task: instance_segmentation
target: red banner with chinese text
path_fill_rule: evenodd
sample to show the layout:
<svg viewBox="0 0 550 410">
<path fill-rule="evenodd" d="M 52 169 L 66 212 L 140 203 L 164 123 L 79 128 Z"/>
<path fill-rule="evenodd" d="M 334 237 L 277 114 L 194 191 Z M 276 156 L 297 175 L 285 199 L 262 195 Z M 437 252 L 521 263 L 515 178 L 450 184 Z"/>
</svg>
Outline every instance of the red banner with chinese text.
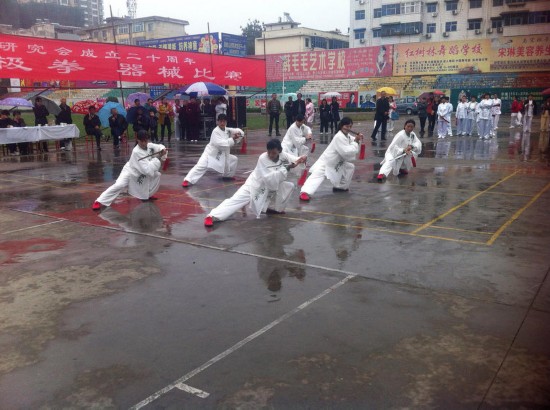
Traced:
<svg viewBox="0 0 550 410">
<path fill-rule="evenodd" d="M 0 34 L 0 78 L 31 78 L 45 81 L 58 80 L 91 80 L 183 84 L 188 84 L 199 81 L 205 81 L 224 85 L 266 87 L 265 64 L 263 60 L 175 51 L 151 48 L 100 43 L 44 39 Z"/>
<path fill-rule="evenodd" d="M 300 80 L 316 80 L 346 78 L 360 78 L 392 76 L 392 61 L 393 45 L 387 45 L 378 47 L 365 47 L 349 49 L 341 49 L 305 52 L 267 55 L 266 60 L 267 78 L 271 81 L 283 81 L 283 71 L 285 81 Z"/>
<path fill-rule="evenodd" d="M 490 68 L 492 72 L 514 72 L 537 71 L 546 71 L 550 70 L 550 34 L 536 35 L 494 38 L 491 42 L 491 51 L 492 55 Z"/>
</svg>

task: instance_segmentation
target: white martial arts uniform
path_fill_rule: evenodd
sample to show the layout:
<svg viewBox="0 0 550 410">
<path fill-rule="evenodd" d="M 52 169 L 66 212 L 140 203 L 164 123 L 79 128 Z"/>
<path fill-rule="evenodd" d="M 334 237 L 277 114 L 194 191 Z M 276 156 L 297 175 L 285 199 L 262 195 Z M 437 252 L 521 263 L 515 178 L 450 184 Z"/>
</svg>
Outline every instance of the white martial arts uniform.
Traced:
<svg viewBox="0 0 550 410">
<path fill-rule="evenodd" d="M 527 104 L 524 104 L 523 129 L 525 131 L 531 131 L 531 127 L 534 111 L 534 105 L 533 100 L 528 100 Z"/>
<path fill-rule="evenodd" d="M 497 130 L 500 117 L 501 113 L 501 103 L 502 105 L 501 99 L 497 98 L 492 100 L 493 104 L 491 111 L 492 119 L 492 135 Z"/>
<path fill-rule="evenodd" d="M 100 195 L 96 201 L 105 206 L 110 206 L 115 199 L 123 190 L 128 189 L 129 194 L 139 199 L 146 200 L 150 198 L 159 189 L 160 183 L 160 176 L 161 162 L 159 158 L 154 156 L 141 160 L 140 159 L 149 155 L 164 150 L 165 146 L 160 144 L 148 143 L 146 151 L 138 145 L 133 148 L 131 156 L 129 160 L 125 165 L 115 183 Z"/>
<path fill-rule="evenodd" d="M 401 168 L 408 170 L 413 167 L 411 155 L 416 159 L 421 152 L 422 148 L 422 144 L 414 132 L 411 132 L 408 136 L 405 130 L 403 130 L 396 134 L 386 151 L 384 160 L 381 163 L 382 166 L 379 173 L 388 176 L 392 170 L 394 175 L 398 175 Z M 403 154 L 409 145 L 412 146 L 411 154 L 403 156 L 397 159 L 396 158 Z"/>
<path fill-rule="evenodd" d="M 445 138 L 446 135 L 452 136 L 451 119 L 451 115 L 453 111 L 453 105 L 447 102 L 438 105 L 437 115 L 438 117 L 438 138 Z"/>
<path fill-rule="evenodd" d="M 205 173 L 210 168 L 220 173 L 225 177 L 234 177 L 237 168 L 238 158 L 234 155 L 230 154 L 230 148 L 235 145 L 235 141 L 231 136 L 238 133 L 244 136 L 244 132 L 238 128 L 230 128 L 226 127 L 224 131 L 218 126 L 212 132 L 209 144 L 207 144 L 203 153 L 196 164 L 188 173 L 183 180 L 187 181 L 191 184 L 195 184 Z"/>
<path fill-rule="evenodd" d="M 283 212 L 294 189 L 294 184 L 286 180 L 288 172 L 286 166 L 297 161 L 298 157 L 285 152 L 281 152 L 277 161 L 273 163 L 267 152 L 260 155 L 256 167 L 246 181 L 231 198 L 225 200 L 208 214 L 216 220 L 225 220 L 244 206 L 249 205 L 252 212 L 259 218 L 261 213 L 266 211 L 269 208 L 279 212 Z"/>
<path fill-rule="evenodd" d="M 469 101 L 467 107 L 467 112 L 466 127 L 465 131 L 468 136 L 471 136 L 473 132 L 474 122 L 475 124 L 476 114 L 477 102 Z"/>
<path fill-rule="evenodd" d="M 469 104 L 468 102 L 459 102 L 457 106 L 456 114 L 457 124 L 457 136 L 463 135 L 467 135 L 467 121 L 468 113 L 467 111 Z"/>
<path fill-rule="evenodd" d="M 298 157 L 309 154 L 310 149 L 306 144 L 308 135 L 312 135 L 312 131 L 309 126 L 305 125 L 298 127 L 295 121 L 288 129 L 281 143 L 284 152 L 291 154 Z M 297 174 L 305 169 L 305 164 L 301 164 L 293 169 Z"/>
<path fill-rule="evenodd" d="M 482 138 L 487 139 L 490 137 L 491 131 L 491 110 L 493 102 L 491 99 L 482 99 L 477 107 L 478 112 L 478 116 L 477 121 L 479 138 L 482 139 Z"/>
<path fill-rule="evenodd" d="M 351 135 L 346 135 L 340 130 L 335 136 L 316 162 L 310 169 L 310 175 L 300 191 L 309 195 L 313 195 L 319 187 L 325 178 L 329 179 L 335 188 L 344 189 L 348 189 L 353 175 L 355 166 L 349 161 L 354 161 L 357 154 L 359 152 L 360 146 Z"/>
</svg>

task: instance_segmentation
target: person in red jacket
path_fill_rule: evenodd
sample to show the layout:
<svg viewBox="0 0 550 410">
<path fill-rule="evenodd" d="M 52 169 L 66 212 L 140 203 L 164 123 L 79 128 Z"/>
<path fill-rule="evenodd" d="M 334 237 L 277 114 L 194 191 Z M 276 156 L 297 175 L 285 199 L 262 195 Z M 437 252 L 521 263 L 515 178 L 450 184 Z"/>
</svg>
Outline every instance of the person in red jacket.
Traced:
<svg viewBox="0 0 550 410">
<path fill-rule="evenodd" d="M 518 100 L 517 96 L 514 96 L 513 99 L 511 106 L 511 115 L 510 128 L 521 126 L 522 122 L 521 119 L 522 119 L 523 103 L 519 100 Z"/>
</svg>

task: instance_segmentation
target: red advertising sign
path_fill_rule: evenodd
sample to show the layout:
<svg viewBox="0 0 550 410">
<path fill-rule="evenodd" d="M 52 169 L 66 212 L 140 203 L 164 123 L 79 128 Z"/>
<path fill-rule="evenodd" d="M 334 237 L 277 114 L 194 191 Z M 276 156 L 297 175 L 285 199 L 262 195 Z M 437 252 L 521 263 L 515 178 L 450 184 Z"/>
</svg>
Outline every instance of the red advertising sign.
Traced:
<svg viewBox="0 0 550 410">
<path fill-rule="evenodd" d="M 26 78 L 41 79 L 45 81 L 56 80 L 90 80 L 185 84 L 201 81 L 205 81 L 225 85 L 266 87 L 265 64 L 263 60 L 185 52 L 130 46 L 117 46 L 113 44 L 54 40 L 0 34 L 0 78 Z"/>
<path fill-rule="evenodd" d="M 266 55 L 267 81 L 283 81 L 283 75 L 285 80 L 315 80 L 345 78 L 359 78 L 391 76 L 393 71 L 392 63 L 393 45 L 386 46 L 328 50 L 270 55 Z"/>
</svg>

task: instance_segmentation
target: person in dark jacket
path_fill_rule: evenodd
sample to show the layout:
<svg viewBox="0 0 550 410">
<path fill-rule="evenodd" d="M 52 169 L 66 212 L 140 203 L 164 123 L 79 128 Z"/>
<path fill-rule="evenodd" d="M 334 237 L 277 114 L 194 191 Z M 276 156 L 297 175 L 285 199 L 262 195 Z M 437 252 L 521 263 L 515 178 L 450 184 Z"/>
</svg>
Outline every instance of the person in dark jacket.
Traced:
<svg viewBox="0 0 550 410">
<path fill-rule="evenodd" d="M 292 96 L 288 96 L 288 100 L 284 105 L 284 110 L 286 118 L 286 126 L 287 130 L 293 123 L 293 119 L 292 110 L 293 103 Z"/>
<path fill-rule="evenodd" d="M 143 130 L 148 131 L 149 129 L 149 114 L 148 112 L 146 113 L 143 107 L 139 106 L 136 111 L 136 115 L 133 122 L 133 129 L 136 135 L 139 131 Z"/>
<path fill-rule="evenodd" d="M 381 126 L 381 139 L 385 141 L 386 130 L 387 126 L 387 122 L 389 114 L 390 105 L 385 91 L 382 90 L 380 98 L 376 102 L 375 115 L 374 119 L 376 122 L 376 124 L 371 135 L 372 141 L 376 141 L 376 135 Z"/>
<path fill-rule="evenodd" d="M 14 126 L 12 121 L 10 117 L 10 112 L 7 110 L 2 110 L 0 114 L 0 128 L 9 128 Z M 17 155 L 17 144 L 15 143 L 9 143 L 11 144 L 7 144 L 9 155 Z"/>
<path fill-rule="evenodd" d="M 13 116 L 12 125 L 14 127 L 26 127 L 26 124 L 24 120 L 21 115 L 21 111 L 17 110 L 13 112 Z M 27 155 L 30 153 L 30 149 L 31 143 L 27 142 L 22 142 L 24 143 L 18 143 L 17 145 L 20 155 Z"/>
<path fill-rule="evenodd" d="M 101 150 L 100 140 L 102 136 L 101 125 L 100 119 L 96 114 L 96 107 L 92 105 L 89 108 L 89 114 L 86 115 L 83 120 L 83 124 L 85 128 L 86 134 L 95 136 L 97 148 L 98 151 Z"/>
<path fill-rule="evenodd" d="M 159 141 L 158 136 L 158 119 L 153 111 L 149 111 L 145 113 L 145 115 L 149 115 L 149 124 L 148 122 L 149 127 L 148 131 L 150 136 L 151 142 L 155 143 Z M 181 114 L 181 109 L 180 112 Z"/>
<path fill-rule="evenodd" d="M 418 116 L 420 121 L 420 138 L 422 138 L 425 133 L 425 128 L 426 120 L 428 115 L 427 110 L 427 104 L 426 99 L 427 98 L 423 97 L 417 103 Z"/>
<path fill-rule="evenodd" d="M 42 97 L 36 97 L 35 102 L 35 107 L 34 105 L 33 110 L 35 117 L 35 126 L 44 126 L 48 124 L 48 118 L 49 112 L 42 102 Z M 42 141 L 42 150 L 48 153 L 48 145 L 47 141 Z"/>
<path fill-rule="evenodd" d="M 337 100 L 337 97 L 332 97 L 331 103 L 330 106 L 330 122 L 331 134 L 334 134 L 334 130 L 338 131 L 339 127 L 340 116 L 339 111 L 339 104 Z"/>
<path fill-rule="evenodd" d="M 328 143 L 328 139 L 326 134 L 328 134 L 328 129 L 331 118 L 330 106 L 328 104 L 326 99 L 322 99 L 321 104 L 319 108 L 320 120 L 320 131 L 321 143 Z"/>
<path fill-rule="evenodd" d="M 297 100 L 293 102 L 292 108 L 293 122 L 296 120 L 296 115 L 300 114 L 305 116 L 306 110 L 306 105 L 304 100 L 302 100 L 302 95 L 301 93 L 297 93 Z"/>
<path fill-rule="evenodd" d="M 59 125 L 63 123 L 66 124 L 73 124 L 71 108 L 67 105 L 65 97 L 61 98 L 59 106 L 61 110 L 60 113 L 55 116 L 55 125 Z M 63 151 L 69 145 L 71 141 L 70 139 L 63 139 L 60 144 Z"/>
<path fill-rule="evenodd" d="M 118 114 L 117 108 L 111 108 L 111 115 L 109 118 L 109 124 L 111 131 L 111 135 L 113 139 L 113 145 L 115 149 L 119 147 L 120 142 L 120 138 L 125 134 L 128 127 L 128 124 L 126 120 L 123 115 Z"/>
<path fill-rule="evenodd" d="M 427 111 L 429 124 L 428 127 L 428 137 L 432 137 L 435 127 L 437 116 L 438 107 L 440 102 L 440 96 L 436 95 L 430 94 L 430 99 L 428 103 Z"/>
<path fill-rule="evenodd" d="M 267 111 L 270 117 L 268 134 L 271 138 L 273 126 L 273 123 L 275 123 L 276 136 L 281 136 L 279 129 L 279 120 L 280 112 L 282 111 L 282 107 L 280 102 L 277 98 L 277 94 L 273 92 L 272 98 L 267 104 Z"/>
</svg>

